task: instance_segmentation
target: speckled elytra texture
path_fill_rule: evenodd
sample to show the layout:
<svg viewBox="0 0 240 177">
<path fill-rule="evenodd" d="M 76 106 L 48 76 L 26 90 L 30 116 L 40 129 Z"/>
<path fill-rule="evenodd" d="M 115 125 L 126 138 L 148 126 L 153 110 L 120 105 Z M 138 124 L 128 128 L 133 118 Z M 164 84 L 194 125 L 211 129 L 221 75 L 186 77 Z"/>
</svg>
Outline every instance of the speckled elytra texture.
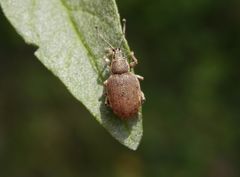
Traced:
<svg viewBox="0 0 240 177">
<path fill-rule="evenodd" d="M 139 82 L 137 78 L 133 73 L 129 72 L 121 74 L 114 74 L 110 76 L 107 82 L 106 88 L 109 105 L 112 108 L 113 112 L 121 118 L 125 119 L 133 117 L 139 110 L 139 108 L 141 105 L 141 91 Z"/>
</svg>

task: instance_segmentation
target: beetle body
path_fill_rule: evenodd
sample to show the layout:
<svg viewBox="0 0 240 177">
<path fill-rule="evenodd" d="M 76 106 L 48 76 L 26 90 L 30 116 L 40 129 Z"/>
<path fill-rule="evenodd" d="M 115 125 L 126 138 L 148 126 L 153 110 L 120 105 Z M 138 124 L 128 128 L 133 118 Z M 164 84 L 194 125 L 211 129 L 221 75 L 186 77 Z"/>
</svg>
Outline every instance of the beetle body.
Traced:
<svg viewBox="0 0 240 177">
<path fill-rule="evenodd" d="M 145 100 L 144 94 L 141 90 L 139 80 L 143 80 L 143 76 L 136 75 L 130 71 L 130 68 L 134 68 L 138 62 L 134 55 L 132 51 L 130 57 L 131 61 L 132 62 L 128 63 L 127 57 L 124 56 L 120 48 L 114 48 L 99 32 L 99 36 L 103 39 L 102 40 L 106 42 L 110 48 L 107 49 L 106 61 L 109 65 L 110 71 L 110 76 L 104 83 L 106 94 L 105 104 L 110 107 L 117 116 L 122 119 L 129 119 L 134 117 L 138 112 L 142 104 Z M 125 35 L 126 23 L 126 19 L 123 19 L 123 36 Z M 120 47 L 124 39 L 125 38 L 120 39 Z M 97 31 L 99 29 L 96 27 Z"/>
<path fill-rule="evenodd" d="M 106 86 L 107 99 L 107 103 L 112 109 L 115 114 L 124 119 L 132 117 L 139 111 L 139 107 L 141 106 L 142 102 L 141 91 L 139 82 L 137 78 L 133 73 L 129 72 L 121 74 L 115 74 L 111 75 L 107 81 Z"/>
<path fill-rule="evenodd" d="M 122 119 L 128 119 L 134 117 L 138 112 L 140 107 L 145 99 L 140 87 L 139 79 L 143 80 L 143 77 L 133 74 L 135 73 L 130 72 L 130 67 L 134 67 L 136 65 L 137 61 L 135 57 L 134 58 L 132 63 L 131 61 L 130 66 L 127 60 L 123 57 L 121 50 L 119 48 L 115 49 L 112 49 L 110 56 L 111 58 L 110 66 L 111 74 L 109 78 L 104 82 L 106 90 L 106 97 L 105 104 L 112 108 L 113 112 L 119 117 Z"/>
</svg>

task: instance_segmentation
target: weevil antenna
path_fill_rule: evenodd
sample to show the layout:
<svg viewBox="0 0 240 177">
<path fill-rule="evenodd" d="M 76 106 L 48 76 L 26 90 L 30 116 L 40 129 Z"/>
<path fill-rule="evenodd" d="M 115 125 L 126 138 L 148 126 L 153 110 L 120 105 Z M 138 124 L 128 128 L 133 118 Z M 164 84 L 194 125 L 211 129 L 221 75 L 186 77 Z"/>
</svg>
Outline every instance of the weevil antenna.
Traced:
<svg viewBox="0 0 240 177">
<path fill-rule="evenodd" d="M 122 21 L 122 36 L 119 44 L 119 48 L 120 48 L 123 42 L 125 37 L 126 27 L 126 19 L 123 18 Z"/>
<path fill-rule="evenodd" d="M 97 31 L 98 36 L 105 42 L 108 44 L 111 49 L 115 49 L 114 48 L 102 35 L 99 31 L 99 29 L 96 25 L 95 27 Z"/>
</svg>

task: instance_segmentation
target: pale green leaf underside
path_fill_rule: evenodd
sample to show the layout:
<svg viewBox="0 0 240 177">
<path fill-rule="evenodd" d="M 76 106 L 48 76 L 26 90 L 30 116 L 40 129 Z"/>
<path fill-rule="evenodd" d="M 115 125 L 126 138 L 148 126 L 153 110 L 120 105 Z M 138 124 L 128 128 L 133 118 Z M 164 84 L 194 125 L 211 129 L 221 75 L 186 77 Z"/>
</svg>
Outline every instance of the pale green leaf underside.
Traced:
<svg viewBox="0 0 240 177">
<path fill-rule="evenodd" d="M 121 28 L 120 21 L 115 2 L 114 0 L 0 0 L 0 3 L 4 13 L 8 19 L 23 38 L 28 43 L 36 45 L 38 49 L 35 53 L 38 59 L 62 81 L 73 95 L 86 106 L 99 123 L 109 131 L 112 136 L 116 138 L 119 142 L 132 149 L 136 149 L 142 137 L 142 117 L 139 112 L 138 118 L 128 121 L 122 121 L 115 117 L 109 109 L 104 105 L 103 86 L 103 81 L 107 78 L 105 66 L 103 59 L 105 45 L 98 36 L 94 27 L 99 26 L 100 30 L 104 37 L 112 43 L 112 45 L 117 46 L 121 35 Z M 124 47 L 128 49 L 126 42 Z"/>
</svg>

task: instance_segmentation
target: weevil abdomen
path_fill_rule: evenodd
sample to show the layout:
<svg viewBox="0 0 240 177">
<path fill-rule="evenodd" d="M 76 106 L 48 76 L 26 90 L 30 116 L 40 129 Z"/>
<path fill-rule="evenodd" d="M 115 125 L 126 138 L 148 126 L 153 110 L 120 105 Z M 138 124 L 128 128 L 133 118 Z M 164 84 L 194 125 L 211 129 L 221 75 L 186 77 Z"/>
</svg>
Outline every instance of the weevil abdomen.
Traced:
<svg viewBox="0 0 240 177">
<path fill-rule="evenodd" d="M 109 105 L 112 109 L 115 114 L 121 118 L 124 119 L 130 118 L 137 114 L 142 103 L 141 89 L 140 86 L 139 81 L 136 76 L 132 73 L 130 72 L 126 72 L 128 73 L 119 74 L 115 74 L 111 75 L 107 81 L 106 86 L 107 97 Z"/>
</svg>

